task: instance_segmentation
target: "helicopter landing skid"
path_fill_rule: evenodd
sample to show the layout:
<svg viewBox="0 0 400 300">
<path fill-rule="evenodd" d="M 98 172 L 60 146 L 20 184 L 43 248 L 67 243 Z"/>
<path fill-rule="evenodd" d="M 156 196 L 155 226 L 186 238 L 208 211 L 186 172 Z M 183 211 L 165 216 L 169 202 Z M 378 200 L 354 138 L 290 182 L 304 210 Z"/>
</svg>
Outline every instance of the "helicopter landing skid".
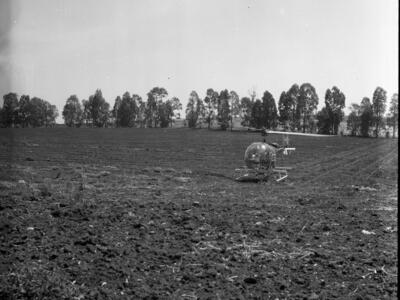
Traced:
<svg viewBox="0 0 400 300">
<path fill-rule="evenodd" d="M 278 178 L 277 177 L 276 182 L 279 182 L 287 178 L 288 177 L 288 173 L 286 168 L 278 168 L 280 167 L 273 169 L 273 172 L 277 174 Z"/>
<path fill-rule="evenodd" d="M 242 174 L 234 179 L 239 182 L 257 182 L 268 181 L 268 180 L 272 175 L 276 175 L 277 179 L 275 179 L 276 182 L 280 182 L 288 177 L 288 172 L 286 171 L 292 169 L 289 167 L 274 167 L 276 168 L 266 169 L 257 169 L 241 168 L 234 170 L 237 172 L 241 172 Z"/>
</svg>

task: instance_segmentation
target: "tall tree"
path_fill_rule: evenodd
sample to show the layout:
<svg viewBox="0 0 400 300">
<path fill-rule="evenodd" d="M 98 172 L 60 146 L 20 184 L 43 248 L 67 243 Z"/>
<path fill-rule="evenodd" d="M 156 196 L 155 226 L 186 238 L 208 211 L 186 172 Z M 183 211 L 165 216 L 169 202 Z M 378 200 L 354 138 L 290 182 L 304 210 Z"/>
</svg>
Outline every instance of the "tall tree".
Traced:
<svg viewBox="0 0 400 300">
<path fill-rule="evenodd" d="M 131 126 L 135 126 L 139 123 L 140 123 L 139 119 L 140 107 L 139 105 L 143 102 L 142 99 L 142 97 L 137 94 L 132 94 L 131 99 L 132 105 L 131 103 L 132 110 L 134 114 L 133 119 L 133 125 Z"/>
<path fill-rule="evenodd" d="M 280 123 L 284 126 L 285 130 L 289 128 L 289 123 L 291 114 L 290 111 L 291 111 L 290 98 L 287 96 L 285 91 L 283 91 L 280 96 L 278 103 L 279 118 L 278 118 Z"/>
<path fill-rule="evenodd" d="M 1 115 L 2 115 L 1 119 L 4 127 L 13 127 L 17 125 L 19 104 L 18 101 L 18 97 L 16 93 L 9 93 L 3 96 L 3 106 L 1 110 Z"/>
<path fill-rule="evenodd" d="M 46 101 L 44 101 L 45 107 L 45 124 L 43 124 L 47 127 L 53 127 L 56 123 L 56 119 L 59 115 L 57 107 L 54 105 L 53 105 Z"/>
<path fill-rule="evenodd" d="M 197 95 L 196 112 L 198 116 L 199 121 L 202 123 L 204 122 L 205 114 L 205 109 L 203 100 L 199 97 Z"/>
<path fill-rule="evenodd" d="M 234 90 L 230 91 L 230 111 L 231 111 L 230 115 L 231 125 L 231 131 L 233 127 L 233 120 L 234 118 L 239 116 L 240 114 L 240 101 L 239 96 Z"/>
<path fill-rule="evenodd" d="M 168 95 L 168 93 L 166 89 L 161 87 L 154 87 L 147 95 L 148 97 L 146 107 L 146 120 L 148 124 L 149 127 L 157 127 L 159 119 L 157 106 L 161 103 L 162 103 L 164 98 Z"/>
<path fill-rule="evenodd" d="M 326 107 L 323 107 L 317 114 L 316 119 L 317 117 L 317 123 L 318 133 L 323 134 L 329 134 L 331 129 L 330 118 L 328 110 Z"/>
<path fill-rule="evenodd" d="M 396 129 L 397 127 L 398 129 L 398 116 L 399 112 L 398 101 L 398 94 L 396 93 L 392 96 L 389 108 L 389 111 L 388 120 L 391 125 L 393 129 L 393 138 L 395 137 Z"/>
<path fill-rule="evenodd" d="M 172 127 L 174 113 L 173 106 L 171 99 L 168 99 L 165 104 L 166 108 L 165 109 L 167 117 L 167 128 L 168 126 Z"/>
<path fill-rule="evenodd" d="M 186 109 L 186 119 L 188 122 L 188 127 L 191 128 L 196 128 L 200 119 L 204 116 L 204 107 L 203 102 L 199 97 L 196 91 L 192 91 L 189 98 Z"/>
<path fill-rule="evenodd" d="M 22 95 L 20 98 L 18 106 L 19 106 L 18 113 L 18 123 L 21 124 L 22 127 L 28 127 L 29 125 L 29 120 L 30 114 L 29 110 L 30 104 L 30 96 L 28 95 Z"/>
<path fill-rule="evenodd" d="M 161 128 L 165 128 L 169 126 L 170 122 L 171 107 L 170 106 L 168 103 L 169 102 L 160 102 L 157 106 L 157 112 L 158 124 L 159 124 Z"/>
<path fill-rule="evenodd" d="M 75 95 L 71 95 L 67 100 L 65 105 L 64 106 L 62 114 L 63 116 L 65 125 L 69 127 L 79 127 L 82 125 L 83 119 L 83 111 L 81 105 L 77 96 Z"/>
<path fill-rule="evenodd" d="M 258 129 L 262 127 L 263 125 L 263 108 L 262 101 L 259 99 L 257 99 L 254 103 L 252 107 L 251 115 L 250 126 L 254 127 Z"/>
<path fill-rule="evenodd" d="M 138 109 L 137 120 L 140 128 L 142 128 L 145 126 L 146 122 L 146 103 L 142 100 L 141 96 L 137 101 Z"/>
<path fill-rule="evenodd" d="M 130 92 L 125 92 L 122 97 L 122 99 L 117 97 L 114 107 L 113 115 L 115 115 L 115 121 L 117 127 L 132 127 L 135 125 L 136 117 L 138 111 L 138 107 L 136 101 L 139 96 L 134 94 L 131 98 Z"/>
<path fill-rule="evenodd" d="M 127 127 L 133 127 L 135 124 L 136 117 L 137 111 L 137 105 L 136 100 L 138 96 L 134 95 L 136 97 L 131 97 L 129 92 L 125 92 L 123 95 L 120 109 L 121 121 L 121 125 Z"/>
<path fill-rule="evenodd" d="M 95 94 L 90 96 L 88 101 L 84 103 L 87 114 L 86 116 L 91 122 L 94 126 L 99 127 L 103 127 L 107 126 L 109 117 L 109 105 L 104 98 L 100 89 L 95 90 Z"/>
<path fill-rule="evenodd" d="M 113 110 L 112 108 L 111 115 L 112 117 L 116 127 L 118 127 L 118 115 L 122 100 L 120 96 L 118 95 L 115 100 L 114 103 Z"/>
<path fill-rule="evenodd" d="M 37 127 L 46 126 L 46 127 L 51 126 L 55 124 L 55 120 L 58 115 L 58 112 L 56 106 L 52 105 L 48 102 L 41 99 L 37 97 L 33 97 L 29 103 L 28 112 L 29 110 L 29 122 L 28 120 L 29 125 L 33 127 Z"/>
<path fill-rule="evenodd" d="M 374 134 L 375 132 L 375 137 L 379 137 L 379 131 L 383 124 L 383 117 L 385 112 L 386 106 L 386 92 L 383 88 L 379 87 L 377 87 L 374 92 L 372 102 L 373 124 L 375 127 Z"/>
<path fill-rule="evenodd" d="M 361 113 L 360 118 L 360 130 L 361 136 L 365 137 L 369 137 L 369 130 L 370 128 L 373 124 L 373 112 L 371 103 L 369 98 L 365 97 L 364 97 L 361 102 L 360 109 Z"/>
<path fill-rule="evenodd" d="M 169 117 L 170 125 L 172 128 L 173 116 L 180 117 L 180 113 L 179 113 L 182 109 L 182 105 L 178 97 L 173 97 L 166 102 L 167 106 L 168 115 Z"/>
<path fill-rule="evenodd" d="M 157 105 L 157 124 L 159 124 L 161 128 L 165 128 L 171 125 L 172 127 L 172 118 L 174 115 L 174 109 L 179 109 L 181 106 L 178 98 L 173 98 L 171 99 L 170 99 L 165 102 L 159 101 Z"/>
<path fill-rule="evenodd" d="M 302 125 L 302 129 L 303 133 L 306 132 L 306 129 L 309 125 L 310 118 L 312 117 L 313 112 L 317 109 L 318 103 L 318 96 L 315 89 L 311 84 L 307 83 L 303 83 L 300 87 L 298 102 L 297 109 Z"/>
<path fill-rule="evenodd" d="M 284 101 L 288 102 L 285 104 L 288 109 L 289 125 L 292 131 L 297 130 L 300 128 L 300 116 L 298 107 L 299 103 L 300 93 L 300 88 L 297 84 L 293 84 L 290 88 L 286 93 L 285 97 L 287 97 L 288 98 Z"/>
<path fill-rule="evenodd" d="M 350 130 L 350 135 L 352 136 L 356 136 L 360 133 L 361 121 L 361 109 L 360 105 L 353 103 L 351 106 L 351 111 L 347 119 L 347 129 Z"/>
<path fill-rule="evenodd" d="M 38 97 L 34 97 L 30 100 L 28 109 L 29 113 L 29 126 L 34 127 L 39 127 L 44 125 L 45 121 L 45 108 L 44 101 Z"/>
<path fill-rule="evenodd" d="M 229 91 L 225 89 L 220 92 L 218 99 L 218 121 L 222 130 L 226 130 L 229 126 L 230 114 L 230 109 L 229 102 L 230 96 Z"/>
<path fill-rule="evenodd" d="M 331 89 L 327 89 L 325 96 L 325 103 L 326 107 L 329 117 L 329 122 L 330 128 L 329 133 L 336 135 L 338 134 L 338 128 L 340 123 L 343 119 L 344 114 L 343 109 L 345 106 L 345 95 L 335 86 Z"/>
<path fill-rule="evenodd" d="M 272 129 L 276 128 L 278 118 L 276 105 L 275 101 L 272 95 L 269 91 L 265 91 L 262 98 L 263 115 L 262 116 L 262 124 L 268 129 Z"/>
<path fill-rule="evenodd" d="M 89 101 L 85 99 L 82 100 L 83 114 L 83 120 L 86 126 L 89 127 L 93 126 L 93 122 L 91 118 L 90 112 Z"/>
<path fill-rule="evenodd" d="M 210 129 L 212 120 L 217 116 L 217 112 L 216 112 L 218 104 L 218 92 L 214 91 L 212 88 L 208 88 L 206 92 L 206 97 L 204 98 L 205 108 L 205 118 L 208 125 L 208 129 Z"/>
<path fill-rule="evenodd" d="M 242 97 L 240 103 L 240 115 L 242 120 L 241 124 L 244 126 L 250 126 L 251 116 L 253 104 L 252 100 L 248 97 Z"/>
</svg>

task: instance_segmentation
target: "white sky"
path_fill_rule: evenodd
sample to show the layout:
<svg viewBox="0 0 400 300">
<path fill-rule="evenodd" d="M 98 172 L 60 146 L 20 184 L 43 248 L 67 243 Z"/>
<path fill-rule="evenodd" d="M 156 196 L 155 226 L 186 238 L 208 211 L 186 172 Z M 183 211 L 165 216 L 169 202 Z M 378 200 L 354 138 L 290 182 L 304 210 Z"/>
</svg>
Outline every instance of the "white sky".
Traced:
<svg viewBox="0 0 400 300">
<path fill-rule="evenodd" d="M 388 93 L 388 98 L 398 90 L 398 1 L 392 0 L 207 0 L 34 0 L 0 0 L 0 96 L 10 92 L 40 97 L 56 105 L 60 112 L 69 95 L 76 94 L 80 100 L 88 98 L 97 88 L 101 89 L 107 101 L 113 106 L 115 98 L 127 91 L 140 95 L 145 101 L 147 92 L 153 87 L 161 86 L 167 89 L 170 97 L 177 96 L 185 106 L 193 89 L 203 98 L 207 88 L 235 90 L 240 97 L 247 96 L 250 89 L 255 88 L 260 98 L 265 90 L 271 91 L 277 103 L 282 90 L 289 90 L 291 84 L 309 82 L 316 88 L 322 107 L 326 89 L 336 85 L 345 93 L 347 107 L 353 102 L 359 103 L 364 96 L 371 97 L 376 87 L 381 85 Z"/>
</svg>

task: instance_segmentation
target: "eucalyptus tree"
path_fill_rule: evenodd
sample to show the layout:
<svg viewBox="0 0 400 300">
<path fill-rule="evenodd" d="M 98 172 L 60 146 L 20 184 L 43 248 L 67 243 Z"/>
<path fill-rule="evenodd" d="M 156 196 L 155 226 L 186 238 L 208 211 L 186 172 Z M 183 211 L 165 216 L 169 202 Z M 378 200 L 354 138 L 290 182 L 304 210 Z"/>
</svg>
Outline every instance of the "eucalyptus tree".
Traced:
<svg viewBox="0 0 400 300">
<path fill-rule="evenodd" d="M 145 116 L 146 114 L 146 120 L 149 127 L 156 127 L 158 126 L 159 118 L 159 114 L 158 116 L 159 111 L 157 107 L 158 105 L 162 103 L 164 98 L 169 95 L 166 89 L 162 87 L 153 87 L 147 95 L 146 111 Z"/>
<path fill-rule="evenodd" d="M 372 104 L 373 122 L 375 137 L 378 137 L 380 128 L 383 126 L 383 117 L 385 112 L 386 106 L 386 98 L 387 100 L 386 92 L 383 88 L 379 87 L 377 87 L 373 93 Z"/>
<path fill-rule="evenodd" d="M 327 89 L 325 96 L 325 105 L 329 116 L 330 134 L 338 135 L 338 128 L 340 123 L 343 119 L 344 116 L 343 109 L 345 106 L 345 96 L 340 90 L 340 89 L 335 86 L 331 89 Z"/>
<path fill-rule="evenodd" d="M 275 100 L 271 93 L 269 91 L 265 91 L 262 98 L 262 108 L 263 106 L 262 122 L 263 126 L 267 128 L 268 129 L 272 129 L 276 128 L 277 124 L 278 118 L 277 110 Z"/>
<path fill-rule="evenodd" d="M 77 96 L 75 95 L 71 95 L 67 100 L 65 105 L 64 106 L 62 113 L 65 125 L 69 127 L 79 127 L 82 125 L 83 119 L 83 112 L 81 104 Z"/>
<path fill-rule="evenodd" d="M 218 92 L 214 91 L 212 88 L 208 88 L 206 92 L 206 97 L 204 98 L 205 116 L 206 121 L 208 126 L 208 129 L 210 129 L 212 121 L 217 115 L 218 99 Z"/>
<path fill-rule="evenodd" d="M 230 112 L 230 108 L 229 103 L 230 95 L 227 89 L 220 91 L 220 93 L 218 99 L 218 120 L 220 127 L 223 131 L 230 127 L 229 126 Z"/>
<path fill-rule="evenodd" d="M 191 128 L 196 128 L 200 121 L 204 118 L 205 112 L 204 104 L 200 97 L 198 95 L 196 91 L 192 91 L 190 94 L 186 108 L 186 119 L 188 122 L 188 127 Z"/>
<path fill-rule="evenodd" d="M 300 87 L 297 108 L 297 114 L 301 123 L 303 133 L 305 132 L 311 118 L 314 112 L 317 108 L 319 99 L 315 89 L 310 83 L 303 83 Z"/>
</svg>

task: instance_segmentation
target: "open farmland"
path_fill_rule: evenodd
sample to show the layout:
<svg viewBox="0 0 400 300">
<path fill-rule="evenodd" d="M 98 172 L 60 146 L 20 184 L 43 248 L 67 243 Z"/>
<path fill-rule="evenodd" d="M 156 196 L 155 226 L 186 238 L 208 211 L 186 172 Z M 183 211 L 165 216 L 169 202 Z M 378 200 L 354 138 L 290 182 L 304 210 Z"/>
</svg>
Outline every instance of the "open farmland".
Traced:
<svg viewBox="0 0 400 300">
<path fill-rule="evenodd" d="M 234 169 L 243 165 L 243 153 L 250 142 L 263 140 L 259 134 L 180 129 L 89 129 L 53 128 L 55 129 L 0 129 L 0 299 L 142 299 L 393 299 L 397 299 L 397 205 L 398 141 L 390 139 L 363 139 L 359 138 L 290 136 L 290 142 L 297 150 L 283 160 L 278 158 L 278 165 L 294 167 L 285 181 L 280 183 L 236 183 Z M 281 143 L 282 135 L 269 135 L 268 141 Z"/>
</svg>

